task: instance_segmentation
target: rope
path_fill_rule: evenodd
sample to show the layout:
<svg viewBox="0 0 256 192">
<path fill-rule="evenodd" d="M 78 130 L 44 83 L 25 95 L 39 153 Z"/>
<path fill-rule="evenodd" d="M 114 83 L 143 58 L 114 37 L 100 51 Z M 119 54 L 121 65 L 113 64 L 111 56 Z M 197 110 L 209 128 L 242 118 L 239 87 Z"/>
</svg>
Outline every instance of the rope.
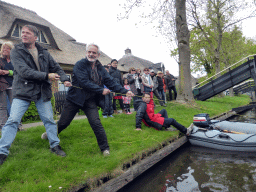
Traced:
<svg viewBox="0 0 256 192">
<path fill-rule="evenodd" d="M 109 92 L 112 93 L 119 94 L 125 96 L 127 95 L 125 94 L 114 92 Z M 76 86 L 72 85 L 74 88 L 83 89 L 83 88 Z M 166 100 L 161 100 L 152 98 L 151 99 L 160 101 L 164 101 Z M 138 97 L 142 98 L 144 96 L 137 96 L 136 94 L 136 97 Z"/>
</svg>

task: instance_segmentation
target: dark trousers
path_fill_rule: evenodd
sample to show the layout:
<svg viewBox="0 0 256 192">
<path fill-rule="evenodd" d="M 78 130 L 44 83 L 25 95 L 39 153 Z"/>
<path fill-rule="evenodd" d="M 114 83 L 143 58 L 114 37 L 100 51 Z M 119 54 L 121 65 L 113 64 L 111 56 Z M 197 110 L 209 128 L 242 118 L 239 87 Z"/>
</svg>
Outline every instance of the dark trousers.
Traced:
<svg viewBox="0 0 256 192">
<path fill-rule="evenodd" d="M 183 125 L 179 124 L 176 120 L 172 118 L 168 118 L 168 115 L 166 110 L 164 109 L 161 110 L 157 113 L 161 114 L 162 117 L 164 117 L 164 122 L 163 127 L 167 128 L 171 126 L 171 125 L 173 126 L 183 133 L 186 134 L 187 130 Z"/>
<path fill-rule="evenodd" d="M 79 109 L 82 109 L 87 117 L 87 118 L 96 137 L 100 150 L 103 151 L 109 149 L 109 147 L 106 134 L 100 120 L 98 111 L 95 98 L 91 98 L 84 102 L 85 103 L 83 107 L 77 105 L 67 100 L 65 101 L 63 110 L 61 114 L 61 116 L 58 122 L 58 134 L 66 128 L 71 122 L 75 116 Z"/>
<path fill-rule="evenodd" d="M 154 95 L 156 96 L 159 101 L 159 104 L 162 106 L 164 103 L 164 99 L 163 101 L 159 94 L 157 89 L 156 89 L 154 90 L 153 91 Z"/>
<path fill-rule="evenodd" d="M 104 106 L 102 115 L 105 116 L 109 115 L 109 116 L 113 114 L 114 113 L 113 110 L 112 98 L 113 96 L 110 92 L 110 94 L 103 96 L 105 97 L 104 99 L 104 103 L 103 107 Z"/>
<path fill-rule="evenodd" d="M 124 104 L 124 109 L 126 113 L 129 112 L 130 112 L 130 104 Z"/>
<path fill-rule="evenodd" d="M 133 105 L 135 110 L 135 105 L 134 107 L 135 103 L 135 101 L 139 98 L 135 95 L 133 98 Z"/>
<path fill-rule="evenodd" d="M 168 87 L 169 93 L 170 102 L 172 99 L 172 89 L 174 93 L 174 99 L 175 101 L 177 97 L 177 93 L 176 88 L 175 86 L 170 86 L 172 87 Z"/>
<path fill-rule="evenodd" d="M 124 107 L 123 102 L 123 99 L 119 98 L 121 99 L 113 99 L 113 110 L 117 110 L 116 104 L 116 100 L 119 100 L 120 107 L 123 111 Z M 115 95 L 121 97 L 121 95 L 119 94 Z"/>
<path fill-rule="evenodd" d="M 143 96 L 142 90 L 141 89 L 137 89 L 138 95 L 139 96 Z"/>
</svg>

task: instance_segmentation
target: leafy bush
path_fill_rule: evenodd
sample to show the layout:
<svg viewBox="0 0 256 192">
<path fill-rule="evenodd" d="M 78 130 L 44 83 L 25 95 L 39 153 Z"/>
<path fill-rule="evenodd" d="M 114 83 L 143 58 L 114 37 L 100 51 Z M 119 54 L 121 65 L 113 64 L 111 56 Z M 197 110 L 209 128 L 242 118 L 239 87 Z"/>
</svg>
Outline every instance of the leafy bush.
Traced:
<svg viewBox="0 0 256 192">
<path fill-rule="evenodd" d="M 32 101 L 28 109 L 25 113 L 22 118 L 22 122 L 25 123 L 23 122 L 39 121 L 40 121 L 40 118 L 36 107 L 35 102 Z M 52 108 L 53 108 L 54 119 L 56 119 L 57 115 L 57 114 L 55 106 L 55 100 L 54 95 L 51 99 Z"/>
</svg>

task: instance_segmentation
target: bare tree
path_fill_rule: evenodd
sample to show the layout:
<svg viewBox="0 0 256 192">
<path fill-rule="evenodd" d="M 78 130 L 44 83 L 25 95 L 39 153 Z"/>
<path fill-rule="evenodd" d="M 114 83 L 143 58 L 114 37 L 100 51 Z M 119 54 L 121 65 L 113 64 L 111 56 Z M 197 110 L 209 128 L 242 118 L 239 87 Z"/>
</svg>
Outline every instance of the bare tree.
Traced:
<svg viewBox="0 0 256 192">
<path fill-rule="evenodd" d="M 126 0 L 126 2 L 123 6 L 125 9 L 125 15 L 119 18 L 128 18 L 134 8 L 140 8 L 144 5 L 147 4 L 152 7 L 151 12 L 147 14 L 143 12 L 141 17 L 145 17 L 151 20 L 158 20 L 160 25 L 156 27 L 162 32 L 162 33 L 166 35 L 167 39 L 169 37 L 170 42 L 175 42 L 178 48 L 179 58 L 176 58 L 176 60 L 179 65 L 179 80 L 178 95 L 177 100 L 184 102 L 193 100 L 192 87 L 191 83 L 190 60 L 190 53 L 189 42 L 190 34 L 188 28 L 186 17 L 186 0 L 177 0 L 173 1 L 165 0 L 155 0 L 152 4 L 152 1 L 148 2 L 149 1 L 135 0 Z"/>
</svg>

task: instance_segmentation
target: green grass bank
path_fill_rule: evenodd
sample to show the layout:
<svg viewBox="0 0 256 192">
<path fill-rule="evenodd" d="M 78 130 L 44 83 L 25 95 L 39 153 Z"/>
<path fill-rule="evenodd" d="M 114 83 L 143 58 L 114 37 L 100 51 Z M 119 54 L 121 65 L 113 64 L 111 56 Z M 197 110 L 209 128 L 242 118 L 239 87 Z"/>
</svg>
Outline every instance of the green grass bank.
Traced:
<svg viewBox="0 0 256 192">
<path fill-rule="evenodd" d="M 96 139 L 87 119 L 79 120 L 74 120 L 68 128 L 59 135 L 61 141 L 61 145 L 67 155 L 63 158 L 50 153 L 48 141 L 42 140 L 41 135 L 46 129 L 42 126 L 28 129 L 22 132 L 18 132 L 15 140 L 10 149 L 10 153 L 6 161 L 0 168 L 0 192 L 15 191 L 29 192 L 40 191 L 74 191 L 83 186 L 92 187 L 96 187 L 110 179 L 118 176 L 135 163 L 140 161 L 157 150 L 168 144 L 170 140 L 176 139 L 179 135 L 179 131 L 157 131 L 142 125 L 142 131 L 135 131 L 135 112 L 131 115 L 119 114 L 113 118 L 101 119 L 107 135 L 110 148 L 111 155 L 106 157 L 102 155 L 98 146 Z M 195 114 L 202 113 L 209 113 L 211 117 L 218 115 L 233 108 L 249 104 L 250 100 L 248 96 L 242 95 L 235 97 L 228 97 L 221 98 L 215 97 L 206 101 L 196 101 L 190 104 L 182 104 L 174 102 L 168 102 L 166 109 L 170 117 L 174 118 L 179 122 L 187 127 L 191 124 Z M 157 107 L 155 111 L 157 112 L 163 107 Z"/>
</svg>

